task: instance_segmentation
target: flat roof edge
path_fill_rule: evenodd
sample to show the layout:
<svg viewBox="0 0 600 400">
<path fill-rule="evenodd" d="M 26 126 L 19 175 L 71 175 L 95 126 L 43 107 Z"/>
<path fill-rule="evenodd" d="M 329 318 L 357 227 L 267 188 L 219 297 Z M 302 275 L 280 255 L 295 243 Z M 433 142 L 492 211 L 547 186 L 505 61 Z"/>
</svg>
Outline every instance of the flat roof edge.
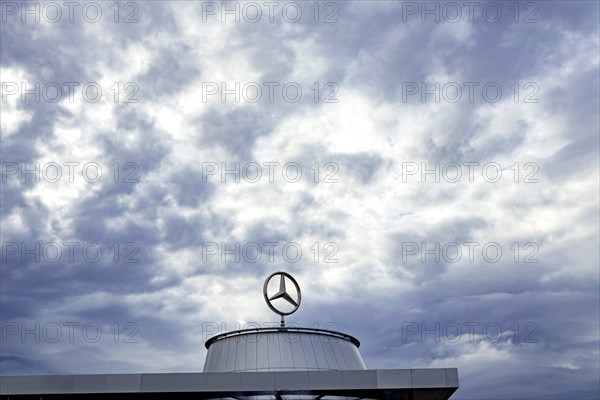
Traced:
<svg viewBox="0 0 600 400">
<path fill-rule="evenodd" d="M 6 376 L 0 376 L 0 396 L 12 396 L 70 394 L 132 394 L 189 393 L 205 394 L 213 396 L 217 393 L 225 395 L 234 393 L 249 395 L 267 394 L 276 391 L 280 393 L 322 393 L 326 394 L 361 393 L 372 395 L 392 391 L 398 393 L 426 390 L 452 394 L 458 387 L 458 372 L 456 368 L 434 368 L 430 369 L 393 369 L 371 370 L 314 371 L 274 372 L 209 373 L 152 373 L 128 374 L 64 375 Z"/>
</svg>

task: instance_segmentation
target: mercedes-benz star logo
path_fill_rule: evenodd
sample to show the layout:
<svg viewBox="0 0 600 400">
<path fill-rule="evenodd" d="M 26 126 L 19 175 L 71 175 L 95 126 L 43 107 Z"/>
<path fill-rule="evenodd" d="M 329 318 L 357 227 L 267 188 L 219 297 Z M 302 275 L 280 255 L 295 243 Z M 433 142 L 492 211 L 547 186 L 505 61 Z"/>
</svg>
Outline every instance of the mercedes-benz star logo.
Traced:
<svg viewBox="0 0 600 400">
<path fill-rule="evenodd" d="M 270 309 L 276 313 L 282 316 L 282 324 L 283 322 L 283 316 L 292 314 L 299 308 L 301 301 L 301 291 L 299 286 L 295 279 L 290 274 L 283 272 L 276 272 L 272 274 L 264 281 L 263 292 L 265 300 Z M 294 307 L 291 311 L 284 312 L 273 305 L 273 301 L 278 299 L 283 299 Z M 280 276 L 279 286 L 279 290 L 271 296 L 269 296 L 268 291 L 269 282 L 276 276 Z M 291 296 L 287 290 L 286 284 L 286 280 L 290 280 L 295 288 L 296 296 Z"/>
</svg>

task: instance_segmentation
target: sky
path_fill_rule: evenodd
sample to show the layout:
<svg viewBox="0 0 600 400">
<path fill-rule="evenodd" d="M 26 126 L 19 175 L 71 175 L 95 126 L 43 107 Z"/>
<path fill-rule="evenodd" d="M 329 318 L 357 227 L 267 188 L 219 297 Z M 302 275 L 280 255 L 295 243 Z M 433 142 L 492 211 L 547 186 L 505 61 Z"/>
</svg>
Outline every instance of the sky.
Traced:
<svg viewBox="0 0 600 400">
<path fill-rule="evenodd" d="M 595 399 L 600 397 L 599 160 L 599 2 L 589 1 L 405 2 L 375 1 L 289 1 L 1 2 L 0 48 L 1 112 L 1 165 L 0 371 L 2 375 L 174 372 L 202 372 L 206 350 L 203 343 L 214 334 L 235 329 L 271 326 L 280 319 L 265 304 L 261 287 L 267 275 L 280 270 L 294 275 L 302 291 L 302 304 L 287 324 L 343 331 L 361 340 L 360 350 L 368 368 L 458 368 L 460 387 L 452 399 Z"/>
</svg>

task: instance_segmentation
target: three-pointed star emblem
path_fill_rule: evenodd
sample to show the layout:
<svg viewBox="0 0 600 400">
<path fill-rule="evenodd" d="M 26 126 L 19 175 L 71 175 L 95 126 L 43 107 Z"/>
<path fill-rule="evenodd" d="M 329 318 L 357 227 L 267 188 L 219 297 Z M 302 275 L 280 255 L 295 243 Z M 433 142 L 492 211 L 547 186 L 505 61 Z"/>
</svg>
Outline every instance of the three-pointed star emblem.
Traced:
<svg viewBox="0 0 600 400">
<path fill-rule="evenodd" d="M 295 307 L 299 306 L 297 302 L 287 293 L 286 288 L 285 277 L 282 273 L 282 275 L 280 275 L 280 280 L 279 291 L 274 295 L 269 298 L 270 302 L 276 299 L 282 298 L 291 304 Z"/>
<path fill-rule="evenodd" d="M 275 272 L 266 279 L 263 286 L 263 293 L 265 301 L 271 310 L 282 316 L 289 315 L 295 312 L 299 307 L 301 303 L 301 291 L 299 286 L 295 279 L 289 274 L 285 272 Z M 279 278 L 279 290 L 272 296 L 268 295 L 268 287 L 271 280 L 277 277 Z M 291 311 L 285 311 L 276 307 L 273 302 L 278 299 L 282 299 L 294 307 Z M 296 290 L 296 295 L 294 296 L 293 290 L 291 293 L 287 290 L 290 288 L 290 282 Z"/>
</svg>

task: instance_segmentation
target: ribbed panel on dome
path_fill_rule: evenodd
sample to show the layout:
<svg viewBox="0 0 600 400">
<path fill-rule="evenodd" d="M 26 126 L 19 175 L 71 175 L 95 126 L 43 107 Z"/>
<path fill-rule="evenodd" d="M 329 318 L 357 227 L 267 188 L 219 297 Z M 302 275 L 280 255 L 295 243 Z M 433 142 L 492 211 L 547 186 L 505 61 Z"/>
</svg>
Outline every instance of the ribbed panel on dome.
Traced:
<svg viewBox="0 0 600 400">
<path fill-rule="evenodd" d="M 278 331 L 274 330 L 264 332 L 240 333 L 232 332 L 232 335 L 223 337 L 210 343 L 204 369 L 204 372 L 242 372 L 334 370 L 365 370 L 366 366 L 358 350 L 357 345 L 347 338 L 317 331 L 310 332 L 291 330 Z"/>
</svg>

